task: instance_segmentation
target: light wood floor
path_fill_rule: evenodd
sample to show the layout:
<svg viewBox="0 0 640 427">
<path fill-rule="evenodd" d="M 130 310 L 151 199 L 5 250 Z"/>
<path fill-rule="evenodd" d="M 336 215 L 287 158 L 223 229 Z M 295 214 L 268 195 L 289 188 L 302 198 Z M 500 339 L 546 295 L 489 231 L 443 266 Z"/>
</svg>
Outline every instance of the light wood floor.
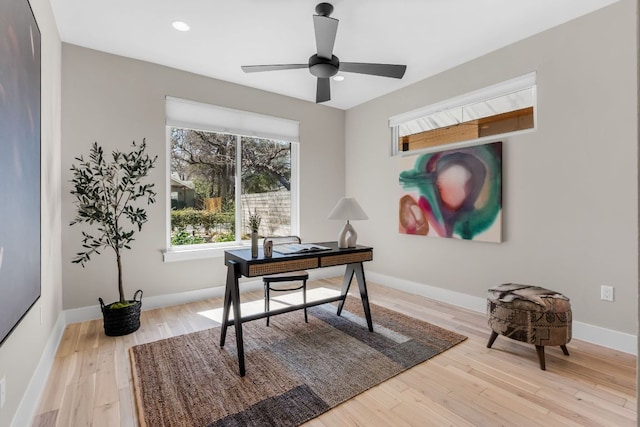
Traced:
<svg viewBox="0 0 640 427">
<path fill-rule="evenodd" d="M 534 347 L 499 336 L 492 349 L 486 349 L 489 332 L 485 315 L 368 283 L 372 302 L 464 334 L 468 340 L 333 409 L 306 424 L 315 427 L 344 426 L 498 426 L 557 426 L 561 425 L 608 426 L 636 426 L 636 357 L 574 339 L 567 346 L 571 356 L 564 356 L 559 348 L 546 348 L 546 371 L 540 371 Z M 137 422 L 134 407 L 128 353 L 129 346 L 217 326 L 217 322 L 199 314 L 222 306 L 222 299 L 217 298 L 203 301 L 142 312 L 140 331 L 127 336 L 114 338 L 103 335 L 102 320 L 69 325 L 66 329 L 34 421 L 34 426 L 135 426 Z M 339 288 L 339 279 L 314 281 L 310 287 Z M 256 292 L 243 295 L 243 301 L 260 300 L 263 296 Z"/>
</svg>

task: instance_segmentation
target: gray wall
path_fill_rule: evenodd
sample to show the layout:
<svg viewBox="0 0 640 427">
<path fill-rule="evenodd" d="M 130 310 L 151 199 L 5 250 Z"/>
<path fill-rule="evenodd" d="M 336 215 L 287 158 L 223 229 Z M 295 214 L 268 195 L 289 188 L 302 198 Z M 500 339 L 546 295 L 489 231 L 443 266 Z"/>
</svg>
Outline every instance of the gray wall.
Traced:
<svg viewBox="0 0 640 427">
<path fill-rule="evenodd" d="M 94 305 L 98 296 L 115 300 L 115 266 L 110 254 L 94 259 L 85 270 L 69 262 L 79 245 L 79 231 L 68 227 L 72 212 L 67 172 L 74 156 L 86 152 L 95 139 L 109 148 L 126 147 L 131 140 L 145 137 L 162 162 L 152 177 L 160 186 L 165 180 L 164 99 L 165 94 L 301 120 L 301 233 L 306 240 L 334 239 L 337 223 L 326 220 L 327 212 L 344 193 L 355 195 L 372 219 L 356 223 L 361 242 L 377 247 L 375 261 L 368 267 L 379 273 L 483 297 L 487 287 L 505 281 L 533 282 L 565 292 L 572 298 L 576 320 L 634 334 L 637 322 L 638 250 L 637 161 L 638 120 L 637 7 L 634 0 L 624 0 L 612 6 L 356 108 L 346 113 L 272 94 L 69 45 L 61 45 L 48 0 L 30 0 L 42 34 L 42 296 L 0 349 L 0 376 L 7 380 L 7 403 L 0 411 L 0 426 L 11 424 L 62 310 L 62 282 L 66 309 Z M 396 206 L 389 202 L 397 192 L 397 160 L 389 157 L 387 117 L 534 70 L 539 72 L 539 127 L 537 132 L 505 139 L 504 156 L 504 244 L 435 240 L 397 234 Z M 125 264 L 128 291 L 141 287 L 148 296 L 222 285 L 224 272 L 221 259 L 163 264 L 160 252 L 164 247 L 166 215 L 162 198 L 151 210 L 151 221 L 139 236 Z M 616 303 L 607 303 L 598 300 L 600 284 L 616 285 Z M 61 63 L 64 97 L 61 111 Z M 345 138 L 348 167 L 345 174 Z"/>
<path fill-rule="evenodd" d="M 160 252 L 165 249 L 167 216 L 167 152 L 165 136 L 165 99 L 167 95 L 300 121 L 300 235 L 306 241 L 334 239 L 339 224 L 326 218 L 330 210 L 344 193 L 344 111 L 338 110 L 149 63 L 104 53 L 63 43 L 62 56 L 62 140 L 62 226 L 63 230 L 62 263 L 65 309 L 96 305 L 98 296 L 111 303 L 117 299 L 117 272 L 114 253 L 108 250 L 92 259 L 84 268 L 70 262 L 81 243 L 80 227 L 68 225 L 74 214 L 69 181 L 71 176 L 69 170 L 75 156 L 87 154 L 91 143 L 97 140 L 109 153 L 113 148 L 127 149 L 132 141 L 146 138 L 150 153 L 158 156 L 158 167 L 152 171 L 151 178 L 158 188 L 158 202 L 148 209 L 149 221 L 137 236 L 132 249 L 123 256 L 125 291 L 132 296 L 136 289 L 143 289 L 145 297 L 223 286 L 226 272 L 222 258 L 165 263 Z"/>
<path fill-rule="evenodd" d="M 42 36 L 41 159 L 41 216 L 42 220 L 41 235 L 41 263 L 42 267 L 41 296 L 0 348 L 0 378 L 6 378 L 6 404 L 0 411 L 0 426 L 9 426 L 18 409 L 62 310 L 62 297 L 60 249 L 61 244 L 60 215 L 61 184 L 60 179 L 60 99 L 61 45 L 52 11 L 48 0 L 30 0 L 31 5 Z"/>
<path fill-rule="evenodd" d="M 551 288 L 564 293 L 572 299 L 574 320 L 635 335 L 637 331 L 638 255 L 638 134 L 636 37 L 637 7 L 634 0 L 624 0 L 606 8 L 530 38 L 348 111 L 346 119 L 346 192 L 357 197 L 371 220 L 357 223 L 360 239 L 376 248 L 376 257 L 368 269 L 381 274 L 479 297 L 485 297 L 487 288 L 505 282 L 531 283 Z M 492 244 L 397 234 L 397 211 L 399 159 L 389 156 L 389 131 L 386 125 L 389 117 L 531 72 L 538 71 L 538 131 L 503 139 L 503 217 L 504 243 Z M 615 286 L 615 303 L 600 301 L 600 285 Z"/>
</svg>

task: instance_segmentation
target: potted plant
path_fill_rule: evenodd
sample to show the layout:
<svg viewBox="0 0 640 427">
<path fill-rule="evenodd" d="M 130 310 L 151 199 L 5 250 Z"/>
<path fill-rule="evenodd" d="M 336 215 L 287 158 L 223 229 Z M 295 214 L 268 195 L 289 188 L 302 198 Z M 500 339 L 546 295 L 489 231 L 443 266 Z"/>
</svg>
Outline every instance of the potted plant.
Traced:
<svg viewBox="0 0 640 427">
<path fill-rule="evenodd" d="M 89 158 L 86 162 L 82 156 L 74 158 L 80 163 L 71 167 L 73 173 L 71 194 L 75 197 L 76 215 L 70 225 L 85 223 L 96 226 L 94 232 L 82 232 L 82 250 L 76 254 L 71 262 L 82 264 L 83 268 L 93 254 L 100 254 L 103 248 L 111 248 L 115 253 L 118 272 L 118 285 L 119 301 L 106 305 L 99 299 L 103 315 L 105 334 L 109 336 L 125 335 L 133 332 L 139 328 L 142 290 L 136 291 L 132 300 L 126 300 L 123 285 L 122 262 L 121 257 L 124 250 L 129 249 L 136 230 L 141 231 L 142 225 L 148 220 L 146 210 L 135 205 L 144 201 L 148 204 L 155 203 L 154 183 L 145 184 L 141 183 L 155 164 L 157 157 L 151 158 L 145 151 L 147 142 L 143 139 L 142 144 L 136 145 L 134 140 L 131 152 L 125 153 L 114 150 L 110 159 L 106 159 L 102 148 L 95 142 L 90 149 Z"/>
</svg>

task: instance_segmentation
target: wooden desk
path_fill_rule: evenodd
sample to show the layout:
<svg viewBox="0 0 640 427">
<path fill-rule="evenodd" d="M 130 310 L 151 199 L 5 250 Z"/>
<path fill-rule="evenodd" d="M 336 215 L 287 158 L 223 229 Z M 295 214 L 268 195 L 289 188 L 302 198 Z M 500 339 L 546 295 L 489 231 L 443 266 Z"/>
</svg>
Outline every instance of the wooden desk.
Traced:
<svg viewBox="0 0 640 427">
<path fill-rule="evenodd" d="M 363 262 L 373 260 L 373 248 L 364 246 L 356 246 L 355 248 L 339 249 L 336 242 L 323 242 L 317 244 L 331 248 L 330 250 L 285 255 L 274 252 L 272 258 L 265 258 L 261 249 L 257 258 L 251 258 L 251 249 L 246 249 L 225 251 L 225 264 L 228 268 L 224 300 L 220 345 L 224 347 L 227 327 L 233 324 L 235 328 L 240 377 L 245 375 L 245 367 L 242 328 L 242 323 L 309 307 L 336 301 L 340 301 L 336 314 L 340 315 L 354 274 L 357 280 L 369 331 L 373 332 L 373 328 L 363 267 Z M 302 270 L 333 266 L 346 265 L 342 289 L 340 296 L 333 297 L 265 312 L 242 317 L 240 307 L 239 278 L 242 276 L 251 277 Z M 233 307 L 233 320 L 229 320 L 230 307 Z"/>
</svg>

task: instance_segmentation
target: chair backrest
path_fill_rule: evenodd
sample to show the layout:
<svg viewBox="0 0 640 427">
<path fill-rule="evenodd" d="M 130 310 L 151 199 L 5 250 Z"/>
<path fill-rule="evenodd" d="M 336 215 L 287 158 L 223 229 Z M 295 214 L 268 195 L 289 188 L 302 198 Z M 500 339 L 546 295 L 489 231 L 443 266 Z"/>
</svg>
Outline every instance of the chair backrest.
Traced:
<svg viewBox="0 0 640 427">
<path fill-rule="evenodd" d="M 301 240 L 299 236 L 268 236 L 264 238 L 265 245 L 268 241 L 272 241 L 273 245 L 292 244 L 292 243 L 299 244 L 301 243 Z"/>
</svg>

